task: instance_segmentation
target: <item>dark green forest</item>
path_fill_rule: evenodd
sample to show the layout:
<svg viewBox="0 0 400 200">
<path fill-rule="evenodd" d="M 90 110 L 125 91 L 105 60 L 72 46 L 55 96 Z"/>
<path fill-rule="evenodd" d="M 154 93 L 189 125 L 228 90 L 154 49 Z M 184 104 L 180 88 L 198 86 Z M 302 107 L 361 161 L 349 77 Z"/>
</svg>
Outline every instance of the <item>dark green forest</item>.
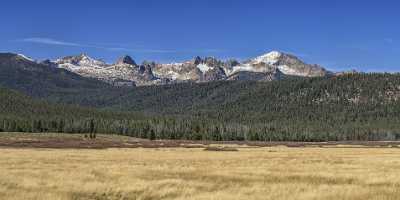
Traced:
<svg viewBox="0 0 400 200">
<path fill-rule="evenodd" d="M 291 141 L 399 140 L 400 138 L 400 74 L 356 73 L 326 78 L 290 78 L 283 80 L 268 82 L 236 81 L 224 81 L 195 84 L 189 83 L 131 88 L 117 88 L 98 85 L 71 90 L 58 88 L 57 92 L 36 88 L 34 89 L 42 91 L 39 96 L 29 92 L 30 98 L 19 92 L 4 88 L 0 90 L 0 131 L 37 132 L 98 133 L 119 134 L 152 139 L 228 140 Z M 25 93 L 25 89 L 13 88 Z"/>
</svg>

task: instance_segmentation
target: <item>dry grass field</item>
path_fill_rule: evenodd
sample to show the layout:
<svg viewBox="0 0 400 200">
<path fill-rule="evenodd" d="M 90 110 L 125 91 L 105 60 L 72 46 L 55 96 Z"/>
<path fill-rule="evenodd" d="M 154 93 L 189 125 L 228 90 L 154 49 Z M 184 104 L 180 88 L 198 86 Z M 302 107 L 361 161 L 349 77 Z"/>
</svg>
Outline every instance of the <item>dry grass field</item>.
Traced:
<svg viewBox="0 0 400 200">
<path fill-rule="evenodd" d="M 3 147 L 0 151 L 0 199 L 11 199 L 15 200 L 28 199 L 94 199 L 98 200 L 107 199 L 228 199 L 283 199 L 347 199 L 356 200 L 375 199 L 400 199 L 400 148 L 291 148 L 283 147 L 241 148 L 237 151 L 228 152 L 220 151 L 206 151 L 202 148 L 146 148 L 72 149 L 11 148 Z"/>
</svg>

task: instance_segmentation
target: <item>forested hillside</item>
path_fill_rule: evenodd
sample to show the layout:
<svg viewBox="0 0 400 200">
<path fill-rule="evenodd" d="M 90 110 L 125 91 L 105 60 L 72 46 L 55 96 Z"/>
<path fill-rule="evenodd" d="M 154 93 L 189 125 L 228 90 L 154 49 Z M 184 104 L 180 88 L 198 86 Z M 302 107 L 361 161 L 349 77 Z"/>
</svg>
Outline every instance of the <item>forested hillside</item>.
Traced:
<svg viewBox="0 0 400 200">
<path fill-rule="evenodd" d="M 200 84 L 189 83 L 172 85 L 141 87 L 131 89 L 121 88 L 106 88 L 100 91 L 97 89 L 81 91 L 77 90 L 72 93 L 61 90 L 46 99 L 52 102 L 76 104 L 98 108 L 99 110 L 59 105 L 49 105 L 41 101 L 31 100 L 20 94 L 2 88 L 1 103 L 1 116 L 3 120 L 3 131 L 39 131 L 82 132 L 89 131 L 105 133 L 114 133 L 154 139 L 197 139 L 212 140 L 313 141 L 340 140 L 393 140 L 400 139 L 400 74 L 347 74 L 330 78 L 294 78 L 286 80 L 267 82 L 225 81 Z M 35 128 L 40 119 L 40 129 Z M 17 124 L 10 128 L 10 122 Z M 60 128 L 60 124 L 68 124 Z M 25 110 L 29 111 L 27 115 L 24 114 Z"/>
<path fill-rule="evenodd" d="M 44 101 L 32 99 L 32 98 L 15 91 L 3 88 L 0 88 L 0 131 L 15 132 L 67 132 L 74 133 L 99 131 L 100 132 L 108 132 L 112 133 L 113 126 L 113 122 L 120 120 L 128 119 L 132 120 L 145 119 L 141 114 L 130 113 L 114 112 L 109 111 L 107 112 L 94 109 L 68 105 L 59 104 L 59 105 L 48 103 Z"/>
</svg>

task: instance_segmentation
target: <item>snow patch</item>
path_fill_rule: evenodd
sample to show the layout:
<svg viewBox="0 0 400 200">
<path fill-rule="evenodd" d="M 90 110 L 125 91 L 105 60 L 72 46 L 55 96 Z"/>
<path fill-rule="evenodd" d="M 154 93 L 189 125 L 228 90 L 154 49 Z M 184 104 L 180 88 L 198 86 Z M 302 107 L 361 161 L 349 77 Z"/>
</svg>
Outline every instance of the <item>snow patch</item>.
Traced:
<svg viewBox="0 0 400 200">
<path fill-rule="evenodd" d="M 77 70 L 81 69 L 83 67 L 75 65 L 74 65 L 70 63 L 65 63 L 63 64 L 58 64 L 59 69 L 60 68 L 63 68 L 68 70 L 74 72 Z"/>
<path fill-rule="evenodd" d="M 213 69 L 206 64 L 200 64 L 196 66 L 198 67 L 197 68 L 203 73 L 205 73 L 211 69 Z"/>
<path fill-rule="evenodd" d="M 174 80 L 177 80 L 179 77 L 181 75 L 173 71 L 168 71 L 167 73 L 170 78 Z"/>
<path fill-rule="evenodd" d="M 279 60 L 279 59 L 282 55 L 283 54 L 277 51 L 273 51 L 271 52 L 266 54 L 258 57 L 254 59 L 254 64 L 262 63 L 263 62 L 270 65 L 276 64 Z"/>
<path fill-rule="evenodd" d="M 168 67 L 175 66 L 179 66 L 184 64 L 182 63 L 169 63 L 165 64 L 162 64 L 162 66 Z"/>
<path fill-rule="evenodd" d="M 32 62 L 35 62 L 35 60 L 33 60 L 33 59 L 22 54 L 17 54 L 18 56 L 23 58 L 24 59 L 28 60 Z"/>
<path fill-rule="evenodd" d="M 81 65 L 86 65 L 98 67 L 99 66 L 106 66 L 106 63 L 98 60 L 96 60 L 88 56 L 84 55 L 82 58 L 82 60 L 78 63 Z"/>
<path fill-rule="evenodd" d="M 264 67 L 255 67 L 250 64 L 243 64 L 245 65 L 240 65 L 233 67 L 231 71 L 228 71 L 230 72 L 226 75 L 230 75 L 240 71 L 256 72 L 265 73 L 263 72 L 268 72 L 268 69 Z"/>
<path fill-rule="evenodd" d="M 301 73 L 294 69 L 289 67 L 290 66 L 285 65 L 281 65 L 277 67 L 279 68 L 278 69 L 283 73 L 289 75 L 302 75 Z"/>
</svg>

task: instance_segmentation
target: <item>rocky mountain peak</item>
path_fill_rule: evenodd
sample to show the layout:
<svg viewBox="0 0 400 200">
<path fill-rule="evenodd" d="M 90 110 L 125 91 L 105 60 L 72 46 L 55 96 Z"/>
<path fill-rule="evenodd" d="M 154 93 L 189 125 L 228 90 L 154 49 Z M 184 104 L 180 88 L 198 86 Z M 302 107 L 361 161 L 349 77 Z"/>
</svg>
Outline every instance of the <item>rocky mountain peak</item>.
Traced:
<svg viewBox="0 0 400 200">
<path fill-rule="evenodd" d="M 208 65 L 211 66 L 215 66 L 221 63 L 219 61 L 217 58 L 213 57 L 208 57 L 202 58 L 199 56 L 197 56 L 194 58 L 189 62 L 186 63 L 190 63 L 192 65 L 196 66 L 202 64 Z"/>
<path fill-rule="evenodd" d="M 152 80 L 156 79 L 156 78 L 153 73 L 152 69 L 155 68 L 156 64 L 157 63 L 153 62 L 144 61 L 142 65 L 139 67 L 139 71 L 143 76 L 144 77 L 148 80 Z"/>
<path fill-rule="evenodd" d="M 82 54 L 79 54 L 79 57 L 82 59 L 89 59 L 91 58 L 87 55 L 89 54 L 84 53 L 80 53 Z"/>
<path fill-rule="evenodd" d="M 85 53 L 82 53 L 76 56 L 71 56 L 76 60 L 79 62 L 80 61 L 89 61 L 96 60 L 92 58 Z"/>
<path fill-rule="evenodd" d="M 221 62 L 214 57 L 207 57 L 204 59 L 204 63 L 207 65 L 212 67 L 216 67 L 221 65 Z"/>
<path fill-rule="evenodd" d="M 198 65 L 202 63 L 203 61 L 201 57 L 200 56 L 196 56 L 192 61 L 192 62 L 194 65 Z"/>
<path fill-rule="evenodd" d="M 240 65 L 240 64 L 237 60 L 233 59 L 228 59 L 225 63 L 224 65 L 227 67 L 232 67 Z"/>
<path fill-rule="evenodd" d="M 103 61 L 94 59 L 90 57 L 86 54 L 85 53 L 81 53 L 81 54 L 74 56 L 69 56 L 56 60 L 56 63 L 59 64 L 71 64 L 77 66 L 81 66 L 104 67 L 108 65 L 104 62 Z"/>
<path fill-rule="evenodd" d="M 277 51 L 273 51 L 268 53 L 255 58 L 255 59 L 250 60 L 249 65 L 255 67 L 262 67 L 264 64 L 266 68 L 272 68 L 270 69 L 276 68 L 280 70 L 283 74 L 288 75 L 306 77 L 322 77 L 327 75 L 328 73 L 324 68 L 318 65 L 310 64 L 305 63 L 297 57 L 293 55 Z"/>
<path fill-rule="evenodd" d="M 122 57 L 117 60 L 116 64 L 119 65 L 126 64 L 131 65 L 135 65 L 136 67 L 136 63 L 130 56 L 126 55 Z"/>
<path fill-rule="evenodd" d="M 279 60 L 279 59 L 285 54 L 278 51 L 272 51 L 270 52 L 265 54 L 255 58 L 255 59 L 252 60 L 253 64 L 265 63 L 271 65 L 276 64 Z"/>
</svg>

